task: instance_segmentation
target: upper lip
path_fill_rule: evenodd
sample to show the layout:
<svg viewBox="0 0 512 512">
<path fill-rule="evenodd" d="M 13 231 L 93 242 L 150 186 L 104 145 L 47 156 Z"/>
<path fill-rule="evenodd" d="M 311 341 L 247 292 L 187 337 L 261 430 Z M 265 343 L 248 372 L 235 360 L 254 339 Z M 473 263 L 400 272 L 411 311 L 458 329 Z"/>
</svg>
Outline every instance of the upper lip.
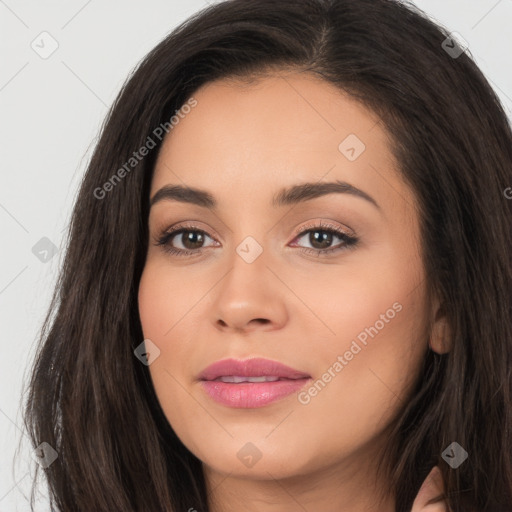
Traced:
<svg viewBox="0 0 512 512">
<path fill-rule="evenodd" d="M 262 376 L 276 376 L 280 378 L 294 379 L 309 378 L 310 375 L 276 361 L 262 358 L 253 358 L 245 360 L 225 359 L 215 362 L 204 369 L 199 376 L 199 380 L 214 380 L 219 377 L 228 376 L 259 377 Z"/>
</svg>

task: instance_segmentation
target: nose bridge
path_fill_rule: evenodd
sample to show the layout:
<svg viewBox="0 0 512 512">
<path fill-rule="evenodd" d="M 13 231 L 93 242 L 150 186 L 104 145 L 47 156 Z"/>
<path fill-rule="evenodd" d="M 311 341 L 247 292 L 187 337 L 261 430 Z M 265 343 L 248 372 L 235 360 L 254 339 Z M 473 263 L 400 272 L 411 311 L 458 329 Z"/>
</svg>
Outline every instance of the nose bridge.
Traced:
<svg viewBox="0 0 512 512">
<path fill-rule="evenodd" d="M 214 316 L 218 325 L 227 326 L 237 329 L 245 329 L 250 322 L 256 320 L 260 323 L 275 323 L 280 324 L 286 316 L 284 304 L 279 304 L 280 293 L 276 288 L 277 280 L 267 266 L 271 266 L 270 259 L 270 249 L 265 247 L 262 239 L 269 240 L 264 229 L 258 229 L 256 236 L 244 234 L 239 242 L 233 244 L 233 251 L 229 259 L 229 267 L 228 271 L 221 280 L 214 302 Z M 234 231 L 232 235 L 234 240 L 240 235 Z M 260 238 L 261 242 L 255 238 Z"/>
<path fill-rule="evenodd" d="M 256 268 L 263 272 L 265 268 L 264 263 L 268 258 L 270 251 L 270 245 L 272 233 L 271 228 L 268 223 L 264 221 L 264 212 L 260 210 L 244 208 L 244 204 L 240 204 L 237 213 L 235 221 L 232 225 L 230 233 L 231 240 L 229 245 L 233 248 L 234 253 L 231 258 L 231 263 L 237 267 L 244 267 L 249 266 L 251 271 Z"/>
<path fill-rule="evenodd" d="M 268 273 L 267 265 L 269 258 L 269 248 L 264 246 L 262 235 L 258 236 L 261 242 L 257 240 L 255 236 L 249 235 L 245 235 L 240 242 L 233 245 L 233 252 L 230 259 L 230 271 L 227 277 L 228 281 L 237 286 L 251 285 L 254 292 L 256 287 L 266 281 L 266 273 Z M 236 292 L 243 295 L 245 290 L 238 289 Z"/>
<path fill-rule="evenodd" d="M 282 246 L 289 242 L 290 238 L 285 239 L 289 234 L 281 233 L 280 229 L 276 227 L 276 219 L 273 218 L 266 220 L 263 214 L 255 210 L 241 209 L 240 214 L 232 225 L 230 235 L 231 239 L 229 244 L 233 252 L 230 256 L 229 263 L 231 269 L 229 279 L 237 282 L 240 278 L 244 283 L 250 282 L 257 286 L 264 286 L 264 293 L 270 293 L 269 300 L 273 300 L 273 295 L 276 291 L 274 287 L 278 288 L 283 285 L 276 276 L 280 270 L 286 270 L 287 266 L 282 265 Z"/>
<path fill-rule="evenodd" d="M 257 267 L 261 267 L 261 262 L 267 259 L 266 256 L 262 257 L 262 255 L 267 254 L 269 250 L 269 244 L 265 242 L 269 238 L 261 234 L 255 236 L 251 235 L 246 235 L 242 240 L 235 248 L 235 251 L 239 258 L 247 265 L 252 265 L 257 262 Z"/>
</svg>

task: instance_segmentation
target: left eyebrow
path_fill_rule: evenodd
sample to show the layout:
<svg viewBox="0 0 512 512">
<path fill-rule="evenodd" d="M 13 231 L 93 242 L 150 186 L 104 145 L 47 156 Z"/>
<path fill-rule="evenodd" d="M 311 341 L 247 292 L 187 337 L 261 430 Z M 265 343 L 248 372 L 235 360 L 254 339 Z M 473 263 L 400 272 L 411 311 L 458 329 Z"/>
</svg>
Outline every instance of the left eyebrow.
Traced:
<svg viewBox="0 0 512 512">
<path fill-rule="evenodd" d="M 293 186 L 287 189 L 283 189 L 273 198 L 272 205 L 275 207 L 281 207 L 287 205 L 295 204 L 333 193 L 346 193 L 366 200 L 374 205 L 377 209 L 382 210 L 375 199 L 365 192 L 347 182 L 338 180 L 334 182 L 318 183 L 305 183 Z"/>
<path fill-rule="evenodd" d="M 308 201 L 322 196 L 334 193 L 340 193 L 349 194 L 363 199 L 374 205 L 377 209 L 382 210 L 373 197 L 356 187 L 346 182 L 338 180 L 334 182 L 320 183 L 304 183 L 281 189 L 272 199 L 271 205 L 276 208 Z M 159 202 L 164 200 L 188 203 L 215 210 L 218 204 L 214 196 L 207 191 L 192 187 L 177 185 L 166 185 L 157 191 L 150 201 L 150 207 Z"/>
</svg>

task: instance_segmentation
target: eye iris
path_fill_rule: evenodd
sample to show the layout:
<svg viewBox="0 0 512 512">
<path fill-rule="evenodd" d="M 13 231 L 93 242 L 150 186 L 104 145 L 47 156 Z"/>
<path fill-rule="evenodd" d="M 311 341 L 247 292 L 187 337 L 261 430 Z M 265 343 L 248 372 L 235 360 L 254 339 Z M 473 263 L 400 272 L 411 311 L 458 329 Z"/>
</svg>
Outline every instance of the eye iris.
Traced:
<svg viewBox="0 0 512 512">
<path fill-rule="evenodd" d="M 183 245 L 188 249 L 194 250 L 201 247 L 204 242 L 204 238 L 202 233 L 198 231 L 183 231 L 182 236 Z M 192 247 L 188 246 L 188 242 L 192 244 Z"/>
<path fill-rule="evenodd" d="M 310 242 L 312 246 L 319 249 L 328 248 L 332 241 L 332 233 L 325 231 L 317 230 L 310 233 Z M 321 247 L 315 247 L 315 243 L 320 243 Z M 317 236 L 318 233 L 322 233 L 322 235 Z"/>
</svg>

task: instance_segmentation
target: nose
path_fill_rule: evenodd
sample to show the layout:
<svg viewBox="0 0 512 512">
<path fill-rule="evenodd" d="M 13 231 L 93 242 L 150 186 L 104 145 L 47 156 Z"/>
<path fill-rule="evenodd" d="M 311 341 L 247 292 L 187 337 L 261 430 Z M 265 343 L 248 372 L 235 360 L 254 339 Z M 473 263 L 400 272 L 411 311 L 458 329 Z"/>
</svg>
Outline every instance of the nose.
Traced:
<svg viewBox="0 0 512 512">
<path fill-rule="evenodd" d="M 214 297 L 212 313 L 212 317 L 216 328 L 225 332 L 230 331 L 241 333 L 245 333 L 257 330 L 267 331 L 282 328 L 288 318 L 287 308 L 285 303 L 288 289 L 276 275 L 276 272 L 267 265 L 269 263 L 265 250 L 255 260 L 249 263 L 236 253 L 232 260 L 232 267 L 221 280 L 218 285 L 217 293 Z"/>
</svg>

